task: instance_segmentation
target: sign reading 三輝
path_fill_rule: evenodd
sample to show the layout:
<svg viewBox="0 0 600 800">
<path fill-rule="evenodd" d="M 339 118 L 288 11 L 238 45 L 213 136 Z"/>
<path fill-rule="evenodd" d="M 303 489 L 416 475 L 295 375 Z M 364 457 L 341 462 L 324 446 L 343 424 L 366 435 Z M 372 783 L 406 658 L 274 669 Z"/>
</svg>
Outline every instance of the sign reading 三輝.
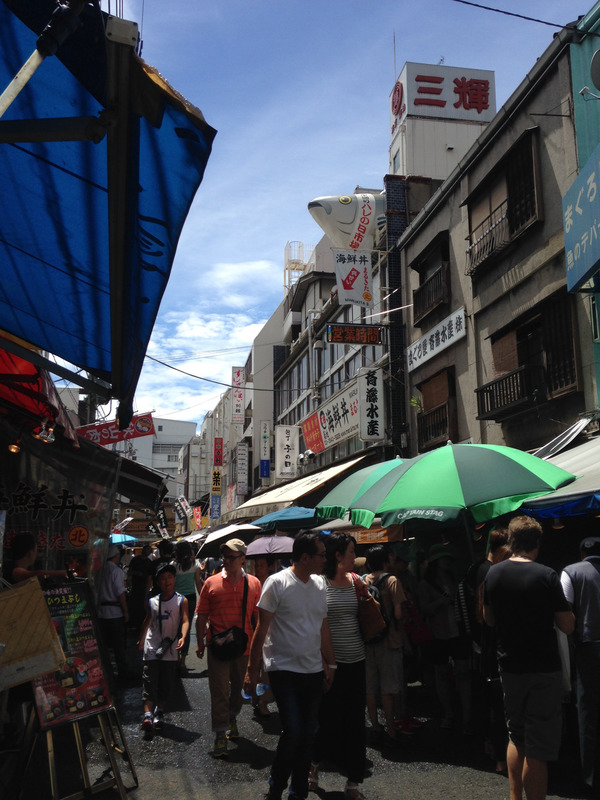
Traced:
<svg viewBox="0 0 600 800">
<path fill-rule="evenodd" d="M 493 118 L 496 112 L 495 93 L 495 77 L 493 71 L 468 68 L 406 62 L 390 96 L 390 108 L 393 133 L 406 116 L 430 117 L 488 122 Z"/>
</svg>

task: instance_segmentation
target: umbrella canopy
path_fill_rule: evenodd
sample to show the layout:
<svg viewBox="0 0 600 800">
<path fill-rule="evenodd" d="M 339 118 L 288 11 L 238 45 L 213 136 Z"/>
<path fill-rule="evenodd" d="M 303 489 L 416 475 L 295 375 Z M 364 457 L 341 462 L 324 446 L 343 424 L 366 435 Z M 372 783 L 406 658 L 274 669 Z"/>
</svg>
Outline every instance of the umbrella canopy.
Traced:
<svg viewBox="0 0 600 800">
<path fill-rule="evenodd" d="M 274 536 L 262 536 L 252 541 L 248 546 L 246 554 L 248 558 L 257 558 L 270 555 L 285 556 L 291 556 L 294 542 L 293 537 L 273 535 Z"/>
<path fill-rule="evenodd" d="M 387 470 L 371 472 L 359 488 L 354 482 L 350 485 L 344 510 L 348 510 L 352 521 L 365 527 L 370 526 L 376 514 L 381 516 L 383 526 L 404 522 L 410 518 L 443 522 L 456 519 L 468 509 L 476 522 L 483 522 L 518 509 L 525 500 L 547 494 L 574 480 L 576 476 L 523 451 L 503 446 L 468 444 L 450 444 L 405 461 L 395 460 Z M 327 495 L 317 507 L 318 513 L 324 517 L 329 515 L 333 506 Z M 336 508 L 340 509 L 345 481 L 342 481 L 329 495 L 335 494 Z"/>
<path fill-rule="evenodd" d="M 198 555 L 205 557 L 212 555 L 218 555 L 220 546 L 228 540 L 232 538 L 237 538 L 241 539 L 246 543 L 250 542 L 256 534 L 261 532 L 261 528 L 255 525 L 249 524 L 233 524 L 209 533 L 198 551 Z"/>
<path fill-rule="evenodd" d="M 116 397 L 120 402 L 118 417 L 123 429 L 130 423 L 134 393 L 158 309 L 169 278 L 180 233 L 192 201 L 202 179 L 215 133 L 201 115 L 109 27 L 123 22 L 101 12 L 98 3 L 84 3 L 76 28 L 58 48 L 57 54 L 46 58 L 0 121 L 0 328 L 11 335 L 3 347 L 105 399 Z M 57 9 L 56 0 L 1 0 L 0 5 L 0 92 L 5 89 L 35 49 L 38 37 Z M 138 34 L 127 25 L 134 46 Z M 30 353 L 27 342 L 37 350 Z"/>
<path fill-rule="evenodd" d="M 111 544 L 131 544 L 137 541 L 137 538 L 123 533 L 113 533 L 110 537 Z"/>
<path fill-rule="evenodd" d="M 278 510 L 254 520 L 253 524 L 260 527 L 263 531 L 286 530 L 298 530 L 301 528 L 310 528 L 317 524 L 319 520 L 315 509 L 297 506 L 291 506 L 284 509 Z"/>
</svg>

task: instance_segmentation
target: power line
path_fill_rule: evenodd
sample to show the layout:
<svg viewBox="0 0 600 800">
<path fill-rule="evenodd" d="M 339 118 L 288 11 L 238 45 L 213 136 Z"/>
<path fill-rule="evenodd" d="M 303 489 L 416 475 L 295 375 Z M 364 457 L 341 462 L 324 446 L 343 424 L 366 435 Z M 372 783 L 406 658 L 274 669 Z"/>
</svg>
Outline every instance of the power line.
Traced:
<svg viewBox="0 0 600 800">
<path fill-rule="evenodd" d="M 567 24 L 567 25 L 555 23 L 521 14 L 485 5 L 467 0 L 451 0 L 454 2 L 504 15 L 518 18 L 523 20 L 537 23 L 560 29 L 565 28 L 573 30 L 577 29 L 576 24 Z"/>
</svg>

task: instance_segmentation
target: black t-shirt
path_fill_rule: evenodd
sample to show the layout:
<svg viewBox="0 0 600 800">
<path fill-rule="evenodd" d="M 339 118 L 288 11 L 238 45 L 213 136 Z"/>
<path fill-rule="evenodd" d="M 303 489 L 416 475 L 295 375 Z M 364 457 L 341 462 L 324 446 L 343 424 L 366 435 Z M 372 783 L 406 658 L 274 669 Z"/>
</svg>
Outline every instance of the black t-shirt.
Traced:
<svg viewBox="0 0 600 800">
<path fill-rule="evenodd" d="M 496 624 L 499 666 L 503 671 L 515 673 L 550 672 L 561 670 L 561 664 L 554 624 L 554 612 L 569 611 L 569 605 L 566 600 L 557 573 L 549 567 L 530 561 L 522 562 L 507 560 L 491 567 L 485 580 L 484 589 L 484 603 L 492 608 Z"/>
<path fill-rule="evenodd" d="M 147 588 L 148 581 L 148 577 L 153 575 L 153 565 L 149 558 L 141 556 L 134 556 L 129 564 L 127 573 L 130 580 L 130 584 L 132 592 L 137 593 L 145 593 Z"/>
</svg>

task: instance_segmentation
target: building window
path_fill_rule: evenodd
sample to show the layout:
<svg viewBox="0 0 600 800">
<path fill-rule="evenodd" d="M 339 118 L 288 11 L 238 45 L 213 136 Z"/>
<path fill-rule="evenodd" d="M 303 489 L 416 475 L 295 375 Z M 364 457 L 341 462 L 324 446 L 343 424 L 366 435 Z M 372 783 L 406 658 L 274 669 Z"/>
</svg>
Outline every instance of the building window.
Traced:
<svg viewBox="0 0 600 800">
<path fill-rule="evenodd" d="M 468 201 L 470 234 L 468 238 L 466 274 L 472 276 L 482 264 L 496 256 L 532 224 L 542 218 L 537 150 L 536 129 L 530 129 L 520 139 Z"/>
<path fill-rule="evenodd" d="M 563 292 L 538 307 L 537 312 L 520 320 L 510 329 L 492 339 L 492 356 L 495 379 L 477 389 L 478 418 L 499 421 L 538 406 L 542 403 L 578 390 L 578 378 L 575 351 L 575 336 L 572 314 L 572 299 Z"/>
</svg>

